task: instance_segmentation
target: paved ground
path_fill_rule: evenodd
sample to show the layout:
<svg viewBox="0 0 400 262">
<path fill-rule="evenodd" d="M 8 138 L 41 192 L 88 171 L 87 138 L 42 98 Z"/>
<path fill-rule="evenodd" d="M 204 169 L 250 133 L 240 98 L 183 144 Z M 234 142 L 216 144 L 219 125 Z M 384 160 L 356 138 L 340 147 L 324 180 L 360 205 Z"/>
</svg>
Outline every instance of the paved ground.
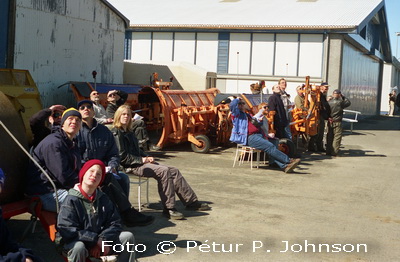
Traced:
<svg viewBox="0 0 400 262">
<path fill-rule="evenodd" d="M 144 212 L 156 215 L 156 220 L 153 225 L 133 229 L 141 250 L 146 245 L 146 251 L 138 254 L 139 261 L 319 261 L 398 261 L 400 256 L 399 244 L 400 218 L 399 208 L 400 196 L 399 192 L 400 146 L 400 118 L 396 117 L 392 118 L 381 116 L 355 123 L 353 134 L 346 134 L 343 140 L 342 156 L 334 159 L 316 154 L 303 153 L 301 166 L 294 174 L 286 174 L 279 170 L 265 167 L 251 171 L 248 165 L 232 168 L 233 157 L 235 148 L 217 148 L 205 155 L 191 152 L 189 144 L 168 148 L 155 156 L 160 162 L 179 167 L 201 200 L 212 202 L 213 211 L 192 213 L 183 211 L 188 219 L 181 221 L 170 221 L 161 216 L 161 208 L 154 179 L 150 183 L 150 206 Z M 56 254 L 39 224 L 35 231 L 23 244 L 31 247 L 47 261 L 62 261 Z M 28 216 L 24 215 L 10 219 L 9 224 L 16 236 L 20 235 L 27 223 Z M 163 241 L 172 241 L 176 246 L 175 253 L 168 255 L 160 254 L 157 250 L 157 244 Z M 136 186 L 131 187 L 131 201 L 136 204 Z M 178 209 L 183 209 L 178 202 Z M 287 242 L 289 247 L 285 253 L 286 248 Z"/>
</svg>

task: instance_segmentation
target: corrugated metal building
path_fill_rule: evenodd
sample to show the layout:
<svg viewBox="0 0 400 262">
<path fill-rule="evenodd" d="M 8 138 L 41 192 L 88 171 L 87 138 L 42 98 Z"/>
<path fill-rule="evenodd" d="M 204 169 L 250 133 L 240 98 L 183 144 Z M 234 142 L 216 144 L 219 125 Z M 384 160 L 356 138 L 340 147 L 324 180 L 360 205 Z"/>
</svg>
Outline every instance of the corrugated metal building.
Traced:
<svg viewBox="0 0 400 262">
<path fill-rule="evenodd" d="M 388 33 L 384 0 L 245 0 L 171 0 L 167 1 L 145 0 L 128 1 L 118 0 L 110 0 L 111 3 L 132 21 L 127 34 L 127 54 L 125 58 L 138 63 L 167 64 L 171 62 L 187 62 L 217 73 L 217 88 L 224 92 L 250 92 L 249 85 L 260 80 L 266 80 L 269 89 L 280 77 L 288 79 L 288 91 L 295 96 L 295 87 L 304 81 L 306 75 L 311 76 L 313 82 L 329 81 L 332 90 L 338 88 L 353 101 L 350 109 L 359 110 L 366 114 L 377 114 L 380 110 L 383 68 L 384 62 L 391 62 L 391 51 Z"/>
<path fill-rule="evenodd" d="M 129 20 L 105 0 L 1 0 L 0 5 L 0 68 L 28 69 L 32 75 L 41 92 L 43 104 L 47 106 L 54 103 L 66 104 L 66 88 L 56 88 L 67 81 L 92 81 L 92 71 L 97 71 L 97 81 L 105 83 L 122 83 L 123 69 L 125 29 L 129 24 Z"/>
</svg>

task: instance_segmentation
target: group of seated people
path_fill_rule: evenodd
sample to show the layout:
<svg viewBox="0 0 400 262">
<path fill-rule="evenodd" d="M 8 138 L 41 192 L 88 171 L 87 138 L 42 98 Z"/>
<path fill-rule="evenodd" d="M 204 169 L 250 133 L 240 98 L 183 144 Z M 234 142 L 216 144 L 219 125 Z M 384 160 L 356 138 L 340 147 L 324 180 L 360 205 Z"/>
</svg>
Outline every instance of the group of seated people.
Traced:
<svg viewBox="0 0 400 262">
<path fill-rule="evenodd" d="M 83 100 L 78 102 L 77 107 L 67 109 L 59 105 L 40 111 L 30 119 L 35 142 L 30 152 L 34 159 L 50 177 L 56 188 L 56 192 L 47 177 L 32 160 L 29 165 L 26 193 L 31 196 L 39 196 L 42 204 L 42 208 L 49 211 L 57 212 L 57 200 L 60 205 L 57 226 L 58 233 L 63 240 L 63 250 L 69 261 L 83 261 L 86 256 L 96 257 L 113 253 L 110 249 L 101 252 L 101 242 L 108 241 L 119 243 L 134 242 L 134 236 L 129 232 L 122 232 L 122 224 L 128 227 L 150 225 L 155 217 L 138 212 L 129 201 L 130 180 L 128 174 L 144 177 L 152 177 L 157 180 L 159 194 L 163 208 L 163 215 L 170 219 L 184 219 L 184 215 L 176 209 L 175 196 L 176 194 L 188 211 L 204 211 L 212 209 L 208 204 L 200 202 L 194 191 L 177 168 L 158 163 L 141 148 L 134 129 L 131 106 L 121 104 L 116 107 L 112 116 L 108 115 L 102 125 L 95 115 L 96 106 L 102 106 L 96 101 L 97 91 L 92 91 L 91 96 L 93 100 Z M 118 261 L 134 261 L 134 253 L 119 254 Z M 110 130 L 105 124 L 113 123 Z M 110 90 L 109 95 L 115 96 L 115 92 Z"/>
</svg>

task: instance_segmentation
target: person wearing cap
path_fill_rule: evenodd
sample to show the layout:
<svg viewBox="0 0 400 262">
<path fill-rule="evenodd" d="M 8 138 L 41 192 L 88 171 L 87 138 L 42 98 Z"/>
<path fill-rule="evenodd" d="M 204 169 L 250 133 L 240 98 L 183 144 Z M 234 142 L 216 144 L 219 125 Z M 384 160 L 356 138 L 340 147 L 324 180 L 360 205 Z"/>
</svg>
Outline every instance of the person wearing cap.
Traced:
<svg viewBox="0 0 400 262">
<path fill-rule="evenodd" d="M 38 145 L 45 137 L 59 128 L 61 120 L 62 114 L 66 109 L 66 107 L 62 105 L 52 105 L 51 107 L 43 109 L 33 115 L 29 120 L 31 129 L 33 136 L 32 146 L 34 147 Z"/>
<path fill-rule="evenodd" d="M 106 110 L 107 119 L 108 118 L 114 118 L 115 111 L 117 110 L 119 106 L 123 105 L 126 101 L 128 97 L 128 94 L 120 90 L 112 90 L 107 93 L 107 100 L 108 104 Z"/>
<path fill-rule="evenodd" d="M 121 165 L 125 168 L 126 172 L 130 172 L 138 176 L 145 177 L 152 177 L 157 180 L 158 186 L 158 192 L 161 199 L 161 202 L 164 207 L 163 213 L 166 217 L 174 219 L 183 219 L 184 215 L 175 209 L 175 193 L 188 210 L 195 210 L 204 211 L 212 209 L 205 203 L 199 202 L 195 193 L 177 168 L 163 165 L 155 162 L 153 158 L 140 149 L 137 139 L 132 129 L 132 111 L 129 105 L 123 105 L 116 110 L 114 121 L 114 126 L 112 130 L 119 152 L 121 160 Z"/>
<path fill-rule="evenodd" d="M 44 168 L 51 177 L 57 188 L 58 199 L 60 203 L 65 199 L 68 189 L 73 187 L 78 181 L 78 174 L 81 167 L 81 159 L 80 152 L 76 144 L 75 137 L 80 130 L 82 117 L 78 110 L 74 108 L 69 108 L 63 112 L 59 129 L 45 137 L 35 148 L 32 153 L 33 158 Z M 55 195 L 54 190 L 47 178 L 33 162 L 30 162 L 28 170 L 28 181 L 26 191 L 27 194 L 32 196 L 39 195 L 42 203 L 43 209 L 56 212 Z"/>
<path fill-rule="evenodd" d="M 326 154 L 332 156 L 336 156 L 338 155 L 342 137 L 342 123 L 344 108 L 350 107 L 351 103 L 345 96 L 342 95 L 340 89 L 334 90 L 332 95 L 333 99 L 328 102 L 330 107 L 331 113 L 331 117 L 328 122 L 327 145 Z"/>
<path fill-rule="evenodd" d="M 100 104 L 100 98 L 99 94 L 97 90 L 95 90 L 90 93 L 90 99 L 93 103 L 94 113 L 95 111 L 95 117 L 96 121 L 100 124 L 109 124 L 113 122 L 113 119 L 111 118 L 107 118 L 106 111 L 104 107 Z"/>
<path fill-rule="evenodd" d="M 331 111 L 330 108 L 329 104 L 327 100 L 327 93 L 329 89 L 329 86 L 327 82 L 322 82 L 320 86 L 319 85 L 320 95 L 320 103 L 318 108 L 319 112 L 318 126 L 317 130 L 317 134 L 311 137 L 308 144 L 308 151 L 313 152 L 326 152 L 326 151 L 323 144 L 323 140 L 325 132 L 325 127 L 327 122 L 330 118 Z"/>
<path fill-rule="evenodd" d="M 126 244 L 133 246 L 135 243 L 134 235 L 130 232 L 123 232 L 120 217 L 115 206 L 108 197 L 108 196 L 98 189 L 104 180 L 106 175 L 104 163 L 100 160 L 94 159 L 86 162 L 83 166 L 79 173 L 79 183 L 75 184 L 73 188 L 68 191 L 68 195 L 61 206 L 57 221 L 57 230 L 62 239 L 61 243 L 64 243 L 63 248 L 68 257 L 68 261 L 85 261 L 89 257 L 97 258 L 114 254 L 119 256 L 117 261 L 126 262 L 131 262 L 135 261 L 135 255 L 134 248 L 127 248 Z M 116 245 L 124 247 L 121 252 L 114 251 L 122 248 L 112 248 Z"/>
<path fill-rule="evenodd" d="M 140 213 L 132 207 L 129 198 L 130 183 L 129 178 L 125 173 L 118 171 L 120 162 L 119 152 L 114 140 L 114 136 L 108 128 L 98 123 L 94 117 L 93 101 L 89 100 L 83 100 L 78 102 L 77 106 L 82 117 L 82 126 L 77 136 L 77 144 L 81 154 L 82 161 L 86 162 L 92 159 L 100 159 L 110 168 L 110 172 L 106 176 L 106 181 L 101 188 L 117 206 L 123 221 L 126 226 L 143 226 L 153 222 L 154 217 L 145 215 Z"/>
</svg>

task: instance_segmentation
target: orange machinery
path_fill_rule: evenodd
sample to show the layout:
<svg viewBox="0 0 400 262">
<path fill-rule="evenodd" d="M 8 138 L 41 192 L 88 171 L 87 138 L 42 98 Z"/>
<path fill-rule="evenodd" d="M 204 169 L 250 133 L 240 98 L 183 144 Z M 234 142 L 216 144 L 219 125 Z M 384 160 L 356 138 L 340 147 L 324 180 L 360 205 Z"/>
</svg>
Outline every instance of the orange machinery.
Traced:
<svg viewBox="0 0 400 262">
<path fill-rule="evenodd" d="M 305 85 L 303 90 L 304 96 L 304 107 L 308 108 L 308 111 L 304 111 L 299 108 L 292 109 L 292 113 L 291 132 L 294 137 L 302 137 L 306 141 L 308 141 L 310 136 L 316 135 L 318 131 L 318 125 L 320 113 L 319 111 L 320 105 L 320 87 L 316 85 L 312 85 L 309 83 L 310 77 L 307 75 Z"/>
<path fill-rule="evenodd" d="M 132 85 L 115 85 L 97 84 L 96 88 L 100 95 L 102 105 L 106 107 L 106 95 L 108 91 L 115 89 L 125 91 L 128 95 L 127 104 L 131 105 L 133 111 L 144 117 L 147 128 L 151 132 L 151 137 L 160 133 L 159 131 L 162 129 L 161 135 L 158 139 L 157 146 L 161 148 L 169 144 L 176 144 L 188 141 L 192 143 L 191 147 L 194 152 L 203 153 L 207 153 L 210 149 L 212 139 L 217 145 L 228 143 L 231 129 L 231 125 L 228 117 L 229 111 L 228 105 L 214 105 L 214 99 L 219 90 L 215 88 L 199 91 L 172 90 L 159 86 L 155 87 Z M 94 90 L 94 84 L 86 82 L 69 82 L 77 101 L 84 99 L 88 99 L 91 91 Z"/>
</svg>

